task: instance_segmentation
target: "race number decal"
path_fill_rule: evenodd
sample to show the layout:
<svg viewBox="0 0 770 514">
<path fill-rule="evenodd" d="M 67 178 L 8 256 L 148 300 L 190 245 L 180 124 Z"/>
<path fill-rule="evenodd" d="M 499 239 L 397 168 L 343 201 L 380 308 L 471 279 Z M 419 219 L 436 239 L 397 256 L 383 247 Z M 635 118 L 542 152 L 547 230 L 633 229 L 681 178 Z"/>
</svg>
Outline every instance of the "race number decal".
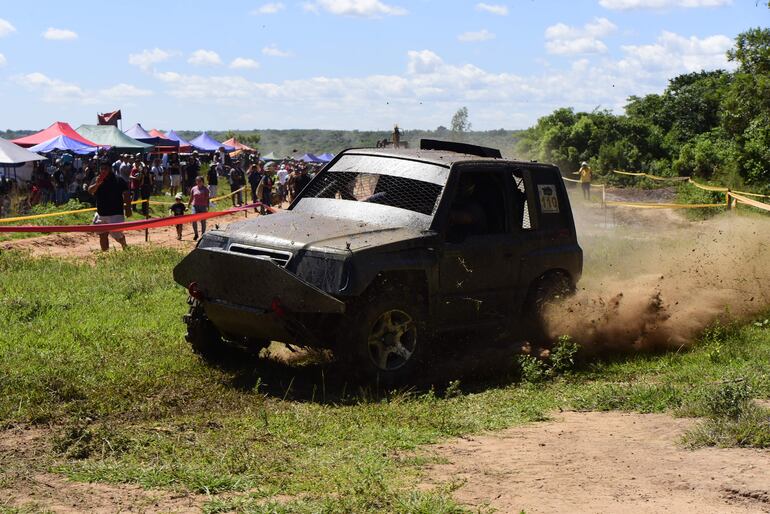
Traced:
<svg viewBox="0 0 770 514">
<path fill-rule="evenodd" d="M 559 206 L 555 186 L 546 184 L 538 184 L 538 188 L 541 212 L 544 213 L 559 213 Z"/>
</svg>

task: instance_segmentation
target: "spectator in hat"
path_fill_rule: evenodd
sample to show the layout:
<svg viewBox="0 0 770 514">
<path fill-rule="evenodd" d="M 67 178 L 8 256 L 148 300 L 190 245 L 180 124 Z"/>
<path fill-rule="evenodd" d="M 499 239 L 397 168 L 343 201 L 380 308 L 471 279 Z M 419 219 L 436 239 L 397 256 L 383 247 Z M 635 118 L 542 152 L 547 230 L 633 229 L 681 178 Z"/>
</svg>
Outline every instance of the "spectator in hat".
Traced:
<svg viewBox="0 0 770 514">
<path fill-rule="evenodd" d="M 182 216 L 186 212 L 187 208 L 183 202 L 183 196 L 180 192 L 175 195 L 175 203 L 170 206 L 169 210 L 173 216 Z M 176 227 L 177 235 L 177 239 L 180 240 L 182 239 L 182 224 L 178 224 L 174 227 Z"/>
</svg>

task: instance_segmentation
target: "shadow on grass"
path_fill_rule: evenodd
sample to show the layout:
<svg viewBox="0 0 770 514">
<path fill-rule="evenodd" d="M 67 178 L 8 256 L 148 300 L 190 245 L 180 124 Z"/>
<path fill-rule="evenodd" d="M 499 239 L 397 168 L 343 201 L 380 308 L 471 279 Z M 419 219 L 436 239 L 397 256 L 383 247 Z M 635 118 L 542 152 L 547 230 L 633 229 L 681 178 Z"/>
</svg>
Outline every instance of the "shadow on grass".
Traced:
<svg viewBox="0 0 770 514">
<path fill-rule="evenodd" d="M 297 401 L 342 404 L 358 402 L 363 400 L 376 401 L 397 394 L 426 392 L 432 390 L 438 395 L 443 395 L 447 388 L 451 388 L 454 381 L 461 381 L 463 392 L 478 392 L 488 388 L 504 386 L 520 381 L 516 357 L 522 353 L 522 342 L 479 342 L 468 336 L 446 341 L 433 350 L 434 358 L 402 387 L 384 387 L 378 380 L 365 381 L 356 377 L 356 370 L 342 364 L 328 351 L 300 349 L 293 351 L 277 343 L 259 355 L 240 347 L 227 347 L 215 361 L 207 361 L 208 365 L 217 368 L 225 374 L 227 385 L 239 390 L 255 390 L 275 398 Z"/>
</svg>

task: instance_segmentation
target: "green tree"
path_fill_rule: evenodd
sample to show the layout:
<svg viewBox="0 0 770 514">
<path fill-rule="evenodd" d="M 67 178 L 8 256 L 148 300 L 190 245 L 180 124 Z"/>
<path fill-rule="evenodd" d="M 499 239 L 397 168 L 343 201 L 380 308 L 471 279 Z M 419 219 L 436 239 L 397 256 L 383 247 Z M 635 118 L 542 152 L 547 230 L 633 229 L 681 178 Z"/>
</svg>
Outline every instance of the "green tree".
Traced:
<svg viewBox="0 0 770 514">
<path fill-rule="evenodd" d="M 461 134 L 470 131 L 471 127 L 471 124 L 469 120 L 469 113 L 467 107 L 463 106 L 464 107 L 459 108 L 453 116 L 451 122 L 451 128 L 452 132 Z"/>
</svg>

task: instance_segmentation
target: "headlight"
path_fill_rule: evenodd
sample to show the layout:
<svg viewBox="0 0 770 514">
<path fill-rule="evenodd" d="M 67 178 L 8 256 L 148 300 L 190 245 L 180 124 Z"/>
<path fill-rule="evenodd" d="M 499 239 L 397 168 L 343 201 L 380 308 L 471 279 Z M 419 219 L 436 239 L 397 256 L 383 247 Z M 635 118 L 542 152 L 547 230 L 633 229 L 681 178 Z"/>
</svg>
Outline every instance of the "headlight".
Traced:
<svg viewBox="0 0 770 514">
<path fill-rule="evenodd" d="M 198 248 L 203 249 L 222 249 L 226 247 L 229 238 L 214 234 L 206 233 L 201 239 L 198 244 Z"/>
</svg>

